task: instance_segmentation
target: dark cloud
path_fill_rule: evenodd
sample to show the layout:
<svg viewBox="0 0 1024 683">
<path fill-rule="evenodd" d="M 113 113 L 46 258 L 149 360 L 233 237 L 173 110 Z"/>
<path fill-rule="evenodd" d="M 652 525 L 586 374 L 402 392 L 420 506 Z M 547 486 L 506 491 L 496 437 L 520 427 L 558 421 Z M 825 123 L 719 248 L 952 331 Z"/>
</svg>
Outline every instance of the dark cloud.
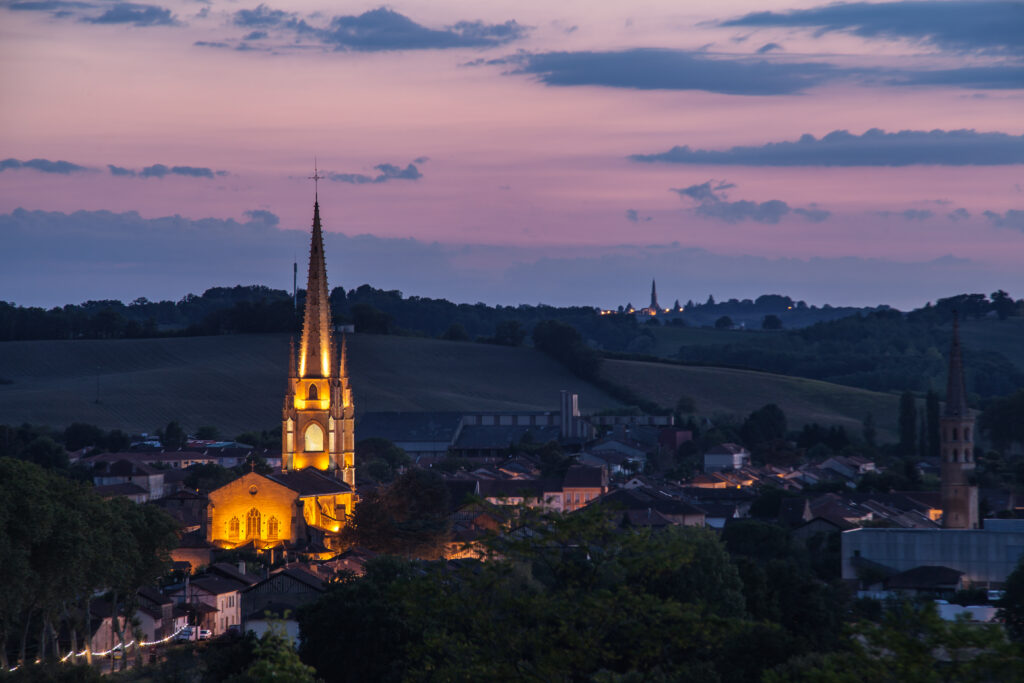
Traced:
<svg viewBox="0 0 1024 683">
<path fill-rule="evenodd" d="M 297 20 L 297 14 L 269 8 L 265 4 L 261 4 L 254 9 L 242 9 L 235 12 L 232 18 L 234 25 L 244 27 L 255 27 L 268 28 L 286 26 Z"/>
<path fill-rule="evenodd" d="M 696 214 L 710 218 L 719 219 L 729 223 L 741 222 L 749 219 L 757 222 L 775 224 L 790 211 L 789 205 L 781 200 L 769 200 L 761 203 L 745 200 L 737 201 L 719 201 L 702 203 L 696 209 Z"/>
<path fill-rule="evenodd" d="M 162 178 L 170 174 L 178 175 L 197 178 L 214 178 L 214 173 L 210 168 L 186 166 L 177 166 L 169 167 L 163 164 L 156 164 L 143 168 L 138 175 L 143 178 Z"/>
<path fill-rule="evenodd" d="M 95 8 L 95 4 L 84 2 L 78 2 L 70 0 L 47 0 L 43 1 L 36 1 L 14 2 L 7 5 L 7 9 L 19 11 L 44 11 L 59 12 L 64 11 Z"/>
<path fill-rule="evenodd" d="M 335 16 L 325 30 L 319 32 L 320 40 L 340 50 L 367 51 L 432 49 L 472 47 L 490 47 L 504 44 L 524 36 L 528 29 L 512 20 L 499 24 L 486 24 L 480 21 L 462 21 L 442 29 L 432 29 L 419 24 L 407 17 L 384 7 L 357 15 Z"/>
<path fill-rule="evenodd" d="M 696 184 L 685 188 L 672 190 L 683 196 L 688 197 L 700 202 L 722 200 L 725 195 L 721 192 L 728 189 L 734 188 L 736 184 L 728 183 L 724 181 L 717 182 L 712 179 L 701 184 Z"/>
<path fill-rule="evenodd" d="M 757 54 L 765 54 L 769 52 L 776 51 L 781 51 L 783 50 L 782 46 L 777 43 L 772 42 L 764 45 L 757 50 L 756 51 Z"/>
<path fill-rule="evenodd" d="M 592 85 L 638 89 L 695 90 L 743 95 L 772 95 L 795 94 L 842 74 L 838 68 L 825 63 L 813 62 L 774 62 L 743 59 L 715 58 L 704 53 L 667 49 L 638 48 L 629 50 L 608 52 L 554 52 L 518 55 L 504 59 L 504 63 L 516 66 L 514 73 L 535 74 L 544 84 L 556 86 Z"/>
<path fill-rule="evenodd" d="M 502 45 L 524 36 L 530 29 L 512 20 L 497 24 L 488 24 L 481 21 L 463 21 L 438 29 L 426 27 L 395 11 L 382 7 L 356 15 L 341 15 L 332 17 L 326 27 L 312 26 L 297 13 L 271 8 L 263 3 L 256 8 L 239 10 L 232 15 L 232 22 L 236 26 L 266 30 L 272 29 L 292 31 L 323 45 L 339 50 L 354 51 L 376 51 L 489 47 Z"/>
<path fill-rule="evenodd" d="M 243 37 L 243 40 L 259 40 L 268 38 L 268 33 L 265 31 L 253 31 Z"/>
<path fill-rule="evenodd" d="M 21 161 L 13 158 L 10 158 L 0 161 L 0 172 L 8 169 L 31 168 L 46 173 L 61 174 L 65 175 L 76 172 L 87 171 L 87 168 L 64 160 L 53 161 L 39 158 L 26 161 Z"/>
<path fill-rule="evenodd" d="M 958 222 L 962 220 L 966 220 L 970 218 L 970 214 L 965 208 L 959 208 L 947 214 L 947 218 L 955 222 Z"/>
<path fill-rule="evenodd" d="M 808 134 L 795 141 L 774 142 L 759 146 L 734 147 L 726 150 L 710 150 L 692 149 L 688 146 L 678 146 L 662 153 L 630 156 L 635 161 L 698 164 L 764 166 L 903 166 L 915 164 L 954 165 L 995 165 L 1024 163 L 1024 135 L 1011 135 L 999 132 L 980 133 L 973 130 L 902 131 L 891 133 L 872 128 L 859 136 L 844 130 L 836 130 L 819 139 Z"/>
<path fill-rule="evenodd" d="M 195 41 L 192 45 L 202 47 L 223 48 L 227 48 L 231 47 L 229 43 L 216 41 Z"/>
<path fill-rule="evenodd" d="M 731 223 L 742 222 L 748 220 L 763 223 L 775 224 L 791 212 L 811 222 L 822 222 L 832 214 L 812 204 L 808 207 L 797 208 L 791 207 L 783 200 L 770 200 L 763 202 L 744 200 L 730 201 L 726 190 L 736 188 L 734 184 L 723 181 L 710 180 L 702 183 L 683 188 L 675 188 L 671 190 L 684 198 L 693 200 L 696 204 L 694 211 L 698 215 Z"/>
<path fill-rule="evenodd" d="M 108 168 L 111 174 L 115 176 L 125 176 L 132 177 L 136 176 L 136 171 L 130 169 L 117 166 L 112 164 L 108 164 Z"/>
<path fill-rule="evenodd" d="M 769 53 L 763 58 L 746 56 L 716 55 L 701 51 L 651 48 L 638 48 L 623 51 L 522 53 L 499 59 L 470 61 L 463 66 L 502 65 L 511 67 L 509 73 L 535 75 L 542 83 L 553 86 L 580 86 L 585 85 L 650 90 L 694 90 L 747 96 L 799 94 L 815 86 L 843 81 L 878 87 L 939 86 L 978 89 L 1024 89 L 1024 66 L 1012 62 L 983 66 L 948 69 L 915 70 L 886 67 L 842 67 L 824 62 L 810 61 L 801 62 L 776 60 Z"/>
<path fill-rule="evenodd" d="M 82 18 L 86 22 L 96 24 L 130 24 L 137 27 L 163 25 L 178 25 L 170 10 L 153 5 L 130 3 L 117 3 L 98 16 Z"/>
<path fill-rule="evenodd" d="M 908 209 L 901 211 L 876 211 L 874 214 L 885 218 L 896 217 L 909 221 L 921 221 L 929 219 L 934 216 L 934 212 L 929 210 L 913 209 Z"/>
<path fill-rule="evenodd" d="M 796 208 L 793 210 L 794 214 L 801 216 L 807 220 L 815 223 L 822 222 L 831 216 L 831 212 L 818 208 L 813 203 L 810 207 L 804 208 Z"/>
<path fill-rule="evenodd" d="M 997 227 L 1014 229 L 1024 231 L 1024 210 L 1011 209 L 1002 214 L 991 211 L 984 211 L 983 214 L 993 225 Z"/>
<path fill-rule="evenodd" d="M 943 70 L 899 71 L 893 71 L 887 81 L 888 85 L 901 86 L 949 86 L 980 89 L 1024 89 L 1024 67 L 1016 64 L 1002 64 L 989 66 L 965 67 Z"/>
<path fill-rule="evenodd" d="M 327 178 L 333 181 L 355 184 L 383 183 L 394 179 L 411 180 L 417 180 L 421 178 L 422 174 L 414 163 L 410 163 L 404 169 L 389 163 L 383 163 L 373 167 L 380 172 L 374 176 L 365 174 L 345 173 L 328 173 Z"/>
<path fill-rule="evenodd" d="M 251 222 L 264 224 L 271 227 L 279 225 L 279 217 L 275 214 L 267 210 L 249 210 L 244 212 L 244 215 L 248 217 Z"/>
<path fill-rule="evenodd" d="M 911 2 L 841 3 L 784 12 L 755 12 L 736 19 L 720 22 L 724 26 L 749 27 L 803 27 L 816 29 L 815 35 L 819 36 L 832 31 L 843 31 L 867 38 L 906 39 L 952 51 L 980 51 L 1000 53 L 1024 53 L 1024 12 L 1020 3 L 995 0 L 916 0 Z"/>
<path fill-rule="evenodd" d="M 644 222 L 648 222 L 652 220 L 652 216 L 640 216 L 638 211 L 634 209 L 627 209 L 625 213 L 626 219 L 633 223 Z"/>
</svg>

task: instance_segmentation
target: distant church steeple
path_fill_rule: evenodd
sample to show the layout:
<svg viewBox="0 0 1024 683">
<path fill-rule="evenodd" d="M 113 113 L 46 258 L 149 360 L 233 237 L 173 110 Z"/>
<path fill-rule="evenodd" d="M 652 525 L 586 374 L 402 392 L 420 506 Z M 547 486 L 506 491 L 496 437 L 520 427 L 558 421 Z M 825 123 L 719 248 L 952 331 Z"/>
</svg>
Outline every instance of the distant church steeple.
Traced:
<svg viewBox="0 0 1024 683">
<path fill-rule="evenodd" d="M 354 412 L 346 365 L 346 349 L 344 339 L 339 353 L 333 337 L 321 222 L 317 195 L 315 199 L 309 261 L 308 280 L 302 330 L 296 368 L 294 343 L 290 351 L 288 386 L 282 416 L 282 465 L 285 472 L 309 467 L 337 473 L 354 489 Z"/>
<path fill-rule="evenodd" d="M 972 480 L 975 467 L 973 448 L 974 421 L 967 404 L 962 355 L 960 343 L 958 318 L 954 314 L 952 339 L 945 408 L 940 420 L 941 490 L 943 517 L 943 527 L 949 529 L 973 529 L 979 527 L 978 510 L 978 491 Z"/>
<path fill-rule="evenodd" d="M 651 295 L 650 308 L 652 312 L 660 312 L 661 310 L 657 297 L 656 284 L 655 280 L 652 279 L 652 286 Z"/>
</svg>

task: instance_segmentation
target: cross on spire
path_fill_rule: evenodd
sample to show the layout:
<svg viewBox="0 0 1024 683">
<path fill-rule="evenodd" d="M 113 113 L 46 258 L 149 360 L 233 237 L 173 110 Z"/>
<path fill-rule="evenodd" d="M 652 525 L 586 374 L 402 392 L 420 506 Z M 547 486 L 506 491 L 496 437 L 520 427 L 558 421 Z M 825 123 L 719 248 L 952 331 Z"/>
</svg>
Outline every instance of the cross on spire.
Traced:
<svg viewBox="0 0 1024 683">
<path fill-rule="evenodd" d="M 314 175 L 307 178 L 309 179 L 313 179 L 315 184 L 315 199 L 318 199 L 318 181 L 325 178 L 324 176 L 320 176 L 317 169 L 317 162 L 315 157 L 314 162 Z"/>
</svg>

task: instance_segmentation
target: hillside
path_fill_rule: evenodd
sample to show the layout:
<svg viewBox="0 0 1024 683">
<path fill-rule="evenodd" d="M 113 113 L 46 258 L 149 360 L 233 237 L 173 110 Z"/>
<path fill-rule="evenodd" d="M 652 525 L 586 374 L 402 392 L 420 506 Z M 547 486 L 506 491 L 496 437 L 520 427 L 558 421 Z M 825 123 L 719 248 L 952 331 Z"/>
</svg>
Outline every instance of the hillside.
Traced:
<svg viewBox="0 0 1024 683">
<path fill-rule="evenodd" d="M 613 382 L 627 387 L 638 395 L 666 407 L 673 407 L 682 395 L 693 397 L 700 415 L 733 414 L 744 416 L 768 403 L 776 403 L 786 414 L 791 428 L 798 428 L 806 423 L 833 424 L 843 425 L 853 436 L 861 434 L 862 420 L 869 412 L 873 414 L 881 438 L 894 438 L 899 397 L 819 381 L 751 371 L 720 368 L 680 366 L 638 361 L 606 360 L 601 373 Z"/>
<path fill-rule="evenodd" d="M 287 370 L 288 335 L 234 335 L 224 336 L 155 339 L 5 342 L 0 346 L 0 377 L 13 382 L 0 385 L 0 423 L 35 423 L 59 426 L 78 421 L 136 432 L 150 432 L 176 419 L 187 429 L 213 424 L 227 437 L 252 429 L 266 429 L 278 426 Z M 580 394 L 580 407 L 588 411 L 615 407 L 617 401 L 573 376 L 556 363 L 536 350 L 395 336 L 350 335 L 349 364 L 357 412 L 392 410 L 557 410 L 559 389 L 569 389 Z"/>
</svg>

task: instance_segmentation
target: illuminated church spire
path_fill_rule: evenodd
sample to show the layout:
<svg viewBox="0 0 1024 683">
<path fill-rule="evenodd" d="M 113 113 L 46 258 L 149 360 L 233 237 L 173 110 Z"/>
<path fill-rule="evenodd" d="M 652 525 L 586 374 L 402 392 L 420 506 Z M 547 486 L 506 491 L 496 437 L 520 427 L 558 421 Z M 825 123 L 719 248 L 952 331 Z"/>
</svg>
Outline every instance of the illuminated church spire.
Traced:
<svg viewBox="0 0 1024 683">
<path fill-rule="evenodd" d="M 303 378 L 308 377 L 329 377 L 331 365 L 331 318 L 322 231 L 319 211 L 318 196 L 315 200 L 309 262 L 308 278 L 299 361 L 299 376 Z"/>
<path fill-rule="evenodd" d="M 299 470 L 309 467 L 332 472 L 354 489 L 354 410 L 346 365 L 347 346 L 343 338 L 340 350 L 333 339 L 330 306 L 318 196 L 315 196 L 309 263 L 308 281 L 303 323 L 296 368 L 294 344 L 290 350 L 289 377 L 282 418 L 282 466 L 285 471 Z M 316 172 L 312 179 L 317 180 L 321 177 Z"/>
</svg>

